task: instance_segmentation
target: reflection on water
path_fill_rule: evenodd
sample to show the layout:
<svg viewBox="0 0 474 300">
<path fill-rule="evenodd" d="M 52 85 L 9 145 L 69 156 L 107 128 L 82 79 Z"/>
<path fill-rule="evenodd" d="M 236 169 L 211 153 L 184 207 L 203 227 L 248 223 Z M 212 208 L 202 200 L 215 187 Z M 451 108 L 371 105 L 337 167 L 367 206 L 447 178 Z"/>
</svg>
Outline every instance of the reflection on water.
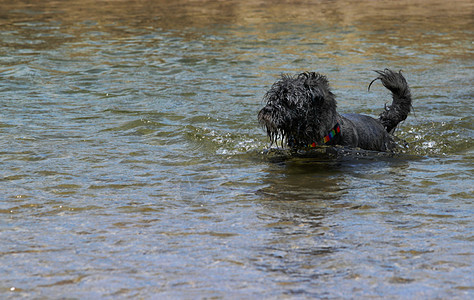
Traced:
<svg viewBox="0 0 474 300">
<path fill-rule="evenodd" d="M 367 298 L 472 298 L 472 157 L 473 7 L 471 1 L 222 1 L 0 1 L 0 166 L 2 173 L 0 180 L 0 292 L 7 297 L 140 298 L 245 298 Z M 410 146 L 397 156 L 340 149 L 294 155 L 271 148 L 256 119 L 264 92 L 280 74 L 318 71 L 327 75 L 337 97 L 340 113 L 353 112 L 377 116 L 391 97 L 380 85 L 367 92 L 367 84 L 377 75 L 370 70 L 388 67 L 403 70 L 414 95 L 414 111 L 395 133 Z"/>
</svg>

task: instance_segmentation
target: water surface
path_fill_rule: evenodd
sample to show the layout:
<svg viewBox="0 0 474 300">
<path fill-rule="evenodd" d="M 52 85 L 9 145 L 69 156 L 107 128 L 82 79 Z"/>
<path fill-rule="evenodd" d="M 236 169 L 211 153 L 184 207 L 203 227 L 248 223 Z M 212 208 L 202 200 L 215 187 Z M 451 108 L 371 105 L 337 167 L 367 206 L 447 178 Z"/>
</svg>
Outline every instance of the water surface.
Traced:
<svg viewBox="0 0 474 300">
<path fill-rule="evenodd" d="M 473 298 L 473 202 L 473 88 L 473 1 L 271 1 L 107 1 L 1 1 L 0 9 L 0 292 L 4 297 L 51 298 L 204 298 Z M 379 83 L 367 91 L 368 84 L 377 75 L 371 70 L 387 68 L 402 69 L 412 90 L 414 111 L 395 133 L 410 144 L 403 156 L 373 156 L 323 160 L 307 158 L 275 159 L 265 151 L 270 143 L 255 119 L 266 90 L 281 74 L 315 70 L 328 76 L 342 113 L 353 112 L 377 116 L 391 97 Z"/>
</svg>

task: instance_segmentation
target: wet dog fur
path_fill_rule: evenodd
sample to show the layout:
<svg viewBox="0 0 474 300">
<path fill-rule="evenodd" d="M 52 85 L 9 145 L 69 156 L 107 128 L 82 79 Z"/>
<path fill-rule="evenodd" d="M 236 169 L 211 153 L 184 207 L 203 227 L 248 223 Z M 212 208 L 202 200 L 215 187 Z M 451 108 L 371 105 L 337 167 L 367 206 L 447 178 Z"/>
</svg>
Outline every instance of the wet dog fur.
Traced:
<svg viewBox="0 0 474 300">
<path fill-rule="evenodd" d="M 265 106 L 258 112 L 258 121 L 265 129 L 273 145 L 280 141 L 283 147 L 288 147 L 294 149 L 326 145 L 338 145 L 377 151 L 393 151 L 398 147 L 392 134 L 399 123 L 406 119 L 410 111 L 412 103 L 410 90 L 406 81 L 401 72 L 395 72 L 389 69 L 381 71 L 376 71 L 378 75 L 369 85 L 369 89 L 374 81 L 381 80 L 382 84 L 392 93 L 392 104 L 386 107 L 377 119 L 362 114 L 339 114 L 336 109 L 335 95 L 331 92 L 327 78 L 319 73 L 307 72 L 292 76 L 284 75 L 274 83 L 264 96 Z"/>
</svg>

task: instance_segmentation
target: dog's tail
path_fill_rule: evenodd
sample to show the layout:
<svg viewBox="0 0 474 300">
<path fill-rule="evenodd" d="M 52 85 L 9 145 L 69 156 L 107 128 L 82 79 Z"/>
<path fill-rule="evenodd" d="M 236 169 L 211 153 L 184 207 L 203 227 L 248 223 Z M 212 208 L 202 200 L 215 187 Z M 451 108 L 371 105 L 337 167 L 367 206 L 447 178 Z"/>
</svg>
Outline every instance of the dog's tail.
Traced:
<svg viewBox="0 0 474 300">
<path fill-rule="evenodd" d="M 382 71 L 374 71 L 380 75 L 370 83 L 368 88 L 370 91 L 370 87 L 374 81 L 380 79 L 383 85 L 392 92 L 393 101 L 390 106 L 385 105 L 385 110 L 380 114 L 379 119 L 382 124 L 389 133 L 393 132 L 398 124 L 406 119 L 412 107 L 412 102 L 410 90 L 406 81 L 401 72 L 396 73 L 389 69 L 386 69 Z"/>
</svg>

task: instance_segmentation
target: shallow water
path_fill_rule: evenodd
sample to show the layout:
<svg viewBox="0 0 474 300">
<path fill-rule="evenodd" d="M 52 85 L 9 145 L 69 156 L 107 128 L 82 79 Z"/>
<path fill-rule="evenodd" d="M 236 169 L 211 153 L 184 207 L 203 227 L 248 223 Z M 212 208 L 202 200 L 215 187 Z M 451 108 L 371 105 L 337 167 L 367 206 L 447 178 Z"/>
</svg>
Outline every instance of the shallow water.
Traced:
<svg viewBox="0 0 474 300">
<path fill-rule="evenodd" d="M 7 298 L 115 298 L 120 297 L 159 298 L 473 298 L 473 127 L 474 69 L 473 50 L 474 30 L 472 1 L 320 1 L 284 1 L 271 4 L 261 1 L 102 1 L 0 1 L 0 170 L 0 293 Z M 283 158 L 265 150 L 269 141 L 255 119 L 265 92 L 281 73 L 295 73 L 306 70 L 326 73 L 337 96 L 339 111 L 378 115 L 391 97 L 378 82 L 367 92 L 368 83 L 377 75 L 371 71 L 387 67 L 403 70 L 414 96 L 414 111 L 396 132 L 410 147 L 399 156 L 355 155 L 343 159 Z"/>
</svg>

